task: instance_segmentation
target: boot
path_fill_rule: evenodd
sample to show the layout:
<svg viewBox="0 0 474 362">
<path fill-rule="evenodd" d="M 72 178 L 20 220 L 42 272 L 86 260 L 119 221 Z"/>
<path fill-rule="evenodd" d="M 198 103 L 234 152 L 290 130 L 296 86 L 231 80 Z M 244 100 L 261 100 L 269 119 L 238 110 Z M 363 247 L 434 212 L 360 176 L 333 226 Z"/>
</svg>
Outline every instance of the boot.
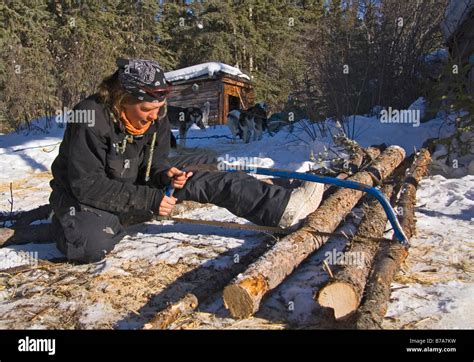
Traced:
<svg viewBox="0 0 474 362">
<path fill-rule="evenodd" d="M 321 202 L 324 191 L 324 184 L 309 181 L 305 181 L 301 186 L 293 190 L 289 200 L 278 226 L 284 228 L 296 227 L 300 225 L 308 215 L 317 209 Z"/>
</svg>

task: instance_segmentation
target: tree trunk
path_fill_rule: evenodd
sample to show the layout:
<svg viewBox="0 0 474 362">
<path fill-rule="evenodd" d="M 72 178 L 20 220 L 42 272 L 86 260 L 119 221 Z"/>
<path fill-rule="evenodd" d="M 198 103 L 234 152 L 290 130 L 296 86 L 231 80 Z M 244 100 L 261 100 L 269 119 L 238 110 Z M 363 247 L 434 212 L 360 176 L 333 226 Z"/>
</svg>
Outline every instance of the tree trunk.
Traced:
<svg viewBox="0 0 474 362">
<path fill-rule="evenodd" d="M 392 243 L 384 245 L 380 248 L 375 260 L 373 270 L 368 282 L 365 293 L 365 297 L 361 306 L 358 310 L 355 316 L 354 327 L 358 329 L 376 329 L 380 328 L 384 317 L 386 313 L 391 292 L 391 284 L 400 266 L 406 258 L 408 254 L 408 250 L 396 241 Z M 422 149 L 417 156 L 408 173 L 405 178 L 398 204 L 402 211 L 400 217 L 400 223 L 405 233 L 409 239 L 415 234 L 415 226 L 414 211 L 416 200 L 416 189 L 420 180 L 427 174 L 429 164 L 431 160 L 430 154 L 426 149 Z"/>
<path fill-rule="evenodd" d="M 253 262 L 268 250 L 275 242 L 275 237 L 271 236 L 264 240 L 248 252 L 237 259 L 236 255 L 232 255 L 235 262 L 222 269 L 216 270 L 212 273 L 213 277 L 211 281 L 209 279 L 209 272 L 205 273 L 204 277 L 193 276 L 193 287 L 188 294 L 156 314 L 151 322 L 145 324 L 144 329 L 162 329 L 166 328 L 180 317 L 193 312 L 199 303 L 192 304 L 188 303 L 192 295 L 201 303 L 208 298 L 221 290 L 237 275 L 245 270 Z M 187 308 L 179 307 L 181 306 L 188 306 Z M 155 320 L 161 323 L 154 323 Z M 169 313 L 172 308 L 173 313 Z"/>
<path fill-rule="evenodd" d="M 366 212 L 359 226 L 356 234 L 352 240 L 351 247 L 344 251 L 344 256 L 354 256 L 354 258 L 344 258 L 350 261 L 342 261 L 342 266 L 335 274 L 333 279 L 316 294 L 315 299 L 321 306 L 333 309 L 335 320 L 348 316 L 356 311 L 361 299 L 374 257 L 379 247 L 378 243 L 365 237 L 374 237 L 379 238 L 383 236 L 387 221 L 387 217 L 381 205 L 376 199 L 372 199 L 368 204 L 364 205 Z M 393 188 L 391 185 L 384 185 L 382 191 L 387 198 L 390 198 Z M 338 264 L 334 259 L 332 264 Z"/>
<path fill-rule="evenodd" d="M 229 309 L 232 316 L 236 318 L 245 318 L 250 316 L 258 310 L 262 297 L 277 286 L 310 254 L 321 247 L 327 240 L 329 236 L 317 234 L 319 232 L 332 233 L 363 195 L 363 191 L 342 188 L 337 191 L 321 204 L 315 212 L 309 215 L 302 228 L 284 238 L 248 268 L 244 273 L 239 275 L 224 290 L 224 305 Z M 389 175 L 402 161 L 405 155 L 404 150 L 397 146 L 393 146 L 386 149 L 374 162 L 370 169 L 382 179 Z M 351 180 L 372 186 L 373 178 L 369 172 L 362 171 L 349 178 Z"/>
</svg>

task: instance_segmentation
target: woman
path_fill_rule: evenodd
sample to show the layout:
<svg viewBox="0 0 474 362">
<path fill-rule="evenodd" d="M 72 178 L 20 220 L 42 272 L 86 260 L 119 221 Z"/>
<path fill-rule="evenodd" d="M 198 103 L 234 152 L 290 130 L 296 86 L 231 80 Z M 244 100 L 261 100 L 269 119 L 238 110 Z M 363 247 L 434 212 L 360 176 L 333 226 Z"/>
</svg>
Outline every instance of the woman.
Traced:
<svg viewBox="0 0 474 362">
<path fill-rule="evenodd" d="M 160 65 L 154 61 L 118 59 L 118 70 L 102 82 L 97 93 L 81 101 L 73 110 L 73 115 L 86 111 L 94 116 L 93 123 L 68 122 L 58 155 L 52 166 L 53 179 L 51 183 L 52 191 L 50 202 L 54 209 L 53 228 L 58 247 L 71 261 L 84 262 L 100 261 L 124 236 L 123 216 L 150 212 L 161 215 L 169 215 L 178 200 L 191 200 L 203 203 L 211 203 L 225 208 L 236 215 L 260 225 L 289 227 L 297 224 L 320 204 L 323 189 L 322 184 L 307 183 L 294 191 L 262 182 L 242 172 L 234 173 L 198 170 L 191 172 L 184 172 L 179 168 L 216 161 L 197 157 L 192 157 L 168 159 L 170 144 L 170 126 L 166 116 L 166 98 L 169 88 Z M 164 189 L 171 184 L 176 190 L 173 196 L 166 196 Z"/>
</svg>

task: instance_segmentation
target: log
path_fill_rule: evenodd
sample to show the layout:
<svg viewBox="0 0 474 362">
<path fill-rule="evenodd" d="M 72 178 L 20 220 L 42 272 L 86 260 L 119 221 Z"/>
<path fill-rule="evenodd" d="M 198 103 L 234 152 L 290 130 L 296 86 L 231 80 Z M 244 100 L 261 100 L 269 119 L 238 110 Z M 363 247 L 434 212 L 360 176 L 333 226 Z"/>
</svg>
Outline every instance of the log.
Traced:
<svg viewBox="0 0 474 362">
<path fill-rule="evenodd" d="M 366 287 L 365 296 L 362 304 L 356 313 L 353 324 L 353 327 L 357 329 L 380 329 L 387 309 L 391 292 L 391 284 L 401 265 L 408 255 L 408 250 L 399 243 L 395 242 L 387 245 L 382 245 L 375 259 L 373 270 Z M 414 212 L 416 201 L 416 190 L 419 182 L 427 173 L 431 158 L 428 150 L 422 149 L 416 157 L 415 160 L 405 178 L 403 184 L 400 197 L 397 205 L 401 208 L 400 223 L 407 237 L 410 238 L 415 234 L 415 223 Z"/>
<path fill-rule="evenodd" d="M 379 247 L 379 243 L 365 237 L 374 237 L 379 238 L 383 236 L 387 221 L 387 217 L 381 205 L 377 200 L 372 198 L 370 202 L 364 205 L 365 213 L 358 227 L 358 231 L 353 238 L 349 248 L 344 251 L 344 255 L 354 255 L 356 260 L 346 263 L 344 262 L 340 269 L 335 273 L 331 281 L 319 290 L 315 297 L 315 301 L 323 307 L 332 309 L 336 320 L 347 317 L 356 311 L 361 300 L 365 286 L 373 261 L 375 255 Z M 390 198 L 393 188 L 391 185 L 384 185 L 381 190 L 387 198 Z"/>
<path fill-rule="evenodd" d="M 247 253 L 239 258 L 238 262 L 235 262 L 222 269 L 216 270 L 211 281 L 205 275 L 202 279 L 198 276 L 193 278 L 193 289 L 185 296 L 164 309 L 157 313 L 153 320 L 160 320 L 159 324 L 150 322 L 144 325 L 144 329 L 164 329 L 179 318 L 194 311 L 197 307 L 198 303 L 192 305 L 187 302 L 191 299 L 190 295 L 194 296 L 201 303 L 211 296 L 223 289 L 235 276 L 244 271 L 253 262 L 267 251 L 275 242 L 275 237 L 272 236 L 265 239 Z M 187 305 L 187 308 L 175 307 Z M 168 309 L 173 309 L 174 313 L 170 313 Z"/>
<path fill-rule="evenodd" d="M 143 329 L 164 329 L 181 317 L 194 311 L 197 307 L 198 303 L 193 304 L 189 303 L 191 295 L 197 298 L 201 303 L 208 298 L 221 290 L 240 273 L 244 271 L 253 262 L 267 251 L 275 241 L 274 237 L 270 237 L 252 249 L 251 251 L 240 258 L 239 263 L 235 263 L 224 269 L 218 271 L 217 270 L 211 284 L 207 279 L 203 279 L 200 283 L 194 285 L 192 292 L 191 292 L 176 302 L 157 313 L 153 320 L 146 324 Z M 356 156 L 350 159 L 352 173 L 355 169 L 352 167 L 360 167 L 362 163 L 364 154 L 369 154 L 369 157 L 375 158 L 380 155 L 380 149 L 371 146 L 370 148 L 361 152 Z M 263 182 L 274 184 L 285 187 L 290 187 L 291 185 L 288 179 L 273 178 L 271 179 L 262 179 Z M 154 320 L 161 321 L 154 324 Z M 349 174 L 344 174 L 346 179 Z M 173 313 L 169 312 L 173 309 Z"/>
<path fill-rule="evenodd" d="M 152 329 L 164 329 L 166 328 L 180 317 L 184 315 L 190 314 L 198 305 L 198 299 L 194 294 L 190 293 L 181 299 L 176 303 L 174 303 L 166 308 L 157 315 L 148 323 L 144 325 L 143 329 L 147 330 Z"/>
<path fill-rule="evenodd" d="M 380 242 L 374 242 L 377 238 L 381 238 L 385 229 L 387 218 L 382 206 L 368 194 L 369 204 L 364 204 L 364 216 L 359 225 L 357 233 L 352 239 L 352 245 L 344 252 L 351 253 L 357 257 L 356 261 L 363 264 L 344 265 L 335 274 L 331 281 L 318 292 L 314 295 L 317 303 L 324 307 L 332 309 L 333 315 L 335 320 L 342 320 L 356 312 L 361 300 L 370 270 L 375 256 L 380 246 Z M 403 178 L 407 170 L 413 162 L 413 155 L 406 158 L 384 182 L 382 191 L 389 200 L 397 195 L 403 183 Z"/>
<path fill-rule="evenodd" d="M 342 172 L 336 176 L 341 179 L 347 179 L 353 174 L 359 171 L 364 161 L 368 164 L 378 157 L 381 152 L 380 148 L 374 147 L 370 147 L 366 149 L 360 148 L 348 159 L 349 163 L 348 167 L 350 172 Z M 324 198 L 327 198 L 337 190 L 337 186 L 326 184 L 324 192 Z"/>
<path fill-rule="evenodd" d="M 397 202 L 400 191 L 403 185 L 403 181 L 407 172 L 413 163 L 415 158 L 415 152 L 408 157 L 406 157 L 402 163 L 397 168 L 384 182 L 384 184 L 389 184 L 393 186 L 393 190 L 392 195 L 390 199 L 390 203 L 394 208 Z"/>
<path fill-rule="evenodd" d="M 307 218 L 302 228 L 284 238 L 254 263 L 243 273 L 237 276 L 223 291 L 224 304 L 234 318 L 247 318 L 256 312 L 264 295 L 277 286 L 310 254 L 317 250 L 327 241 L 328 236 L 318 234 L 318 232 L 332 233 L 363 195 L 363 191 L 348 189 L 340 189 L 323 202 L 319 208 Z M 390 146 L 373 163 L 371 170 L 377 173 L 382 180 L 386 177 L 404 160 L 405 153 L 403 149 L 397 146 Z M 365 171 L 357 173 L 348 179 L 373 186 L 373 178 L 369 172 Z"/>
</svg>

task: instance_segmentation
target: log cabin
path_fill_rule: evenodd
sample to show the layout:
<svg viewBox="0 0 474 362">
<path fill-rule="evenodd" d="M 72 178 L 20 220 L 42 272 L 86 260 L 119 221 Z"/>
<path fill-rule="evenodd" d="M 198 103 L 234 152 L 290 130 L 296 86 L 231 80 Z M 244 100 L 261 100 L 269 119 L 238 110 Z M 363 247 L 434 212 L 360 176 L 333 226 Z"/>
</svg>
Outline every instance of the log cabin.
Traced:
<svg viewBox="0 0 474 362">
<path fill-rule="evenodd" d="M 254 104 L 254 90 L 249 76 L 243 73 L 238 69 L 222 63 L 212 62 L 196 65 L 168 72 L 165 74 L 166 78 L 171 84 L 171 91 L 167 101 L 170 105 L 182 107 L 198 107 L 204 109 L 206 102 L 209 102 L 210 108 L 208 123 L 209 125 L 222 124 L 226 124 L 228 112 L 234 109 L 246 109 Z"/>
</svg>

